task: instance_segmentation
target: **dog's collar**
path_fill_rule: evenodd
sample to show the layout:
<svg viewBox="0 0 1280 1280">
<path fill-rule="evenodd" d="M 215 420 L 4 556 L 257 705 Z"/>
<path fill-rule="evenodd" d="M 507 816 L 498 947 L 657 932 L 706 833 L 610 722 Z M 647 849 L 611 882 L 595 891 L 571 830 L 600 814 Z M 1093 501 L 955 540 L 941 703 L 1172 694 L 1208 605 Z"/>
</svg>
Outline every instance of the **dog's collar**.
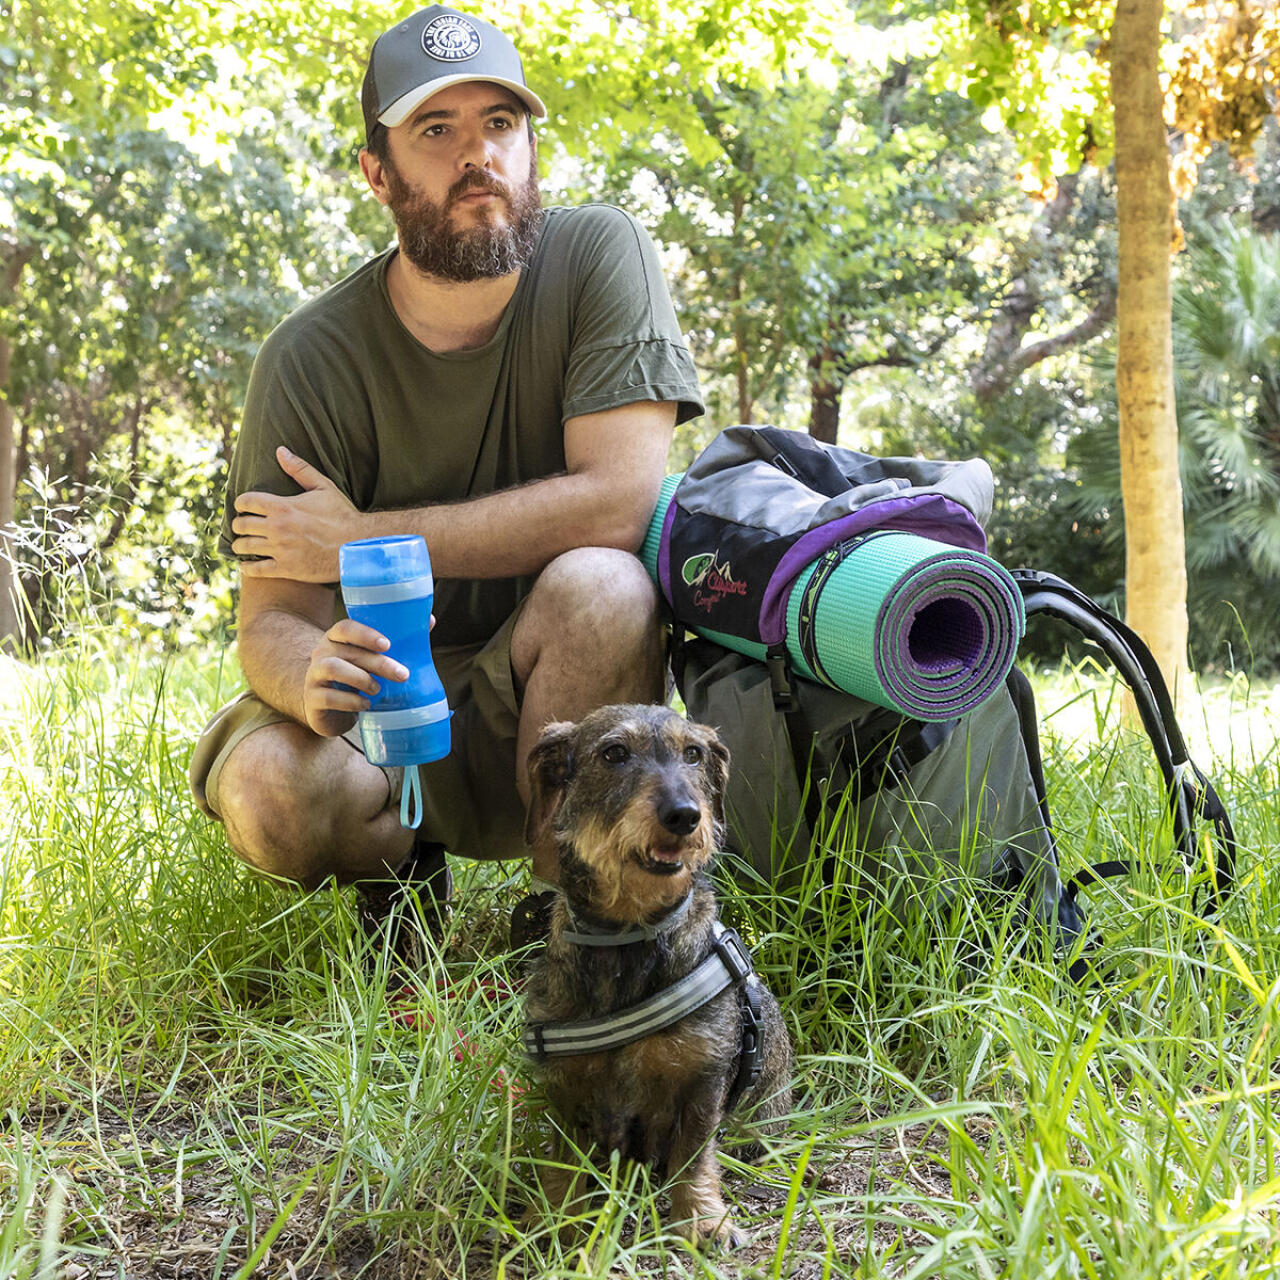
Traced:
<svg viewBox="0 0 1280 1280">
<path fill-rule="evenodd" d="M 571 928 L 564 930 L 560 936 L 563 941 L 579 946 L 605 948 L 627 945 L 635 942 L 655 940 L 681 923 L 688 914 L 692 901 L 692 889 L 677 906 L 655 923 L 626 926 L 620 929 L 600 928 L 585 922 L 576 917 L 566 902 Z"/>
</svg>

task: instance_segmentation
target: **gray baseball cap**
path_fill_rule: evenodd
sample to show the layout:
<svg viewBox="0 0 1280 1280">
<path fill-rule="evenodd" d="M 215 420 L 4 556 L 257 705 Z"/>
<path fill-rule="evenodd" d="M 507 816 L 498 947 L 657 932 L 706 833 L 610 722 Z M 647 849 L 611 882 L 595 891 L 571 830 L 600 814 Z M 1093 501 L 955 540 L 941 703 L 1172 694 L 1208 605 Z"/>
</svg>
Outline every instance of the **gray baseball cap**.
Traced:
<svg viewBox="0 0 1280 1280">
<path fill-rule="evenodd" d="M 417 106 L 439 91 L 455 84 L 479 80 L 499 84 L 514 93 L 537 118 L 548 114 L 542 100 L 526 86 L 521 59 L 510 39 L 490 23 L 439 4 L 420 10 L 380 36 L 374 43 L 363 83 L 361 97 L 367 139 L 378 122 L 390 128 L 402 123 Z"/>
</svg>

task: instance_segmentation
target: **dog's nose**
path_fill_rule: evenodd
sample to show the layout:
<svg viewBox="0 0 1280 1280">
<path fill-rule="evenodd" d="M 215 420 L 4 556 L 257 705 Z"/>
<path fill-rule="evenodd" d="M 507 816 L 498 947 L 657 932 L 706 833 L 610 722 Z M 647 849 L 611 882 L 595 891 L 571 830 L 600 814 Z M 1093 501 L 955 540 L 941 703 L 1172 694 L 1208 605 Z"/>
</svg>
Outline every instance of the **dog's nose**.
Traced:
<svg viewBox="0 0 1280 1280">
<path fill-rule="evenodd" d="M 671 833 L 678 836 L 686 836 L 696 828 L 701 818 L 701 811 L 697 805 L 685 800 L 668 800 L 658 806 L 658 819 L 662 826 Z"/>
</svg>

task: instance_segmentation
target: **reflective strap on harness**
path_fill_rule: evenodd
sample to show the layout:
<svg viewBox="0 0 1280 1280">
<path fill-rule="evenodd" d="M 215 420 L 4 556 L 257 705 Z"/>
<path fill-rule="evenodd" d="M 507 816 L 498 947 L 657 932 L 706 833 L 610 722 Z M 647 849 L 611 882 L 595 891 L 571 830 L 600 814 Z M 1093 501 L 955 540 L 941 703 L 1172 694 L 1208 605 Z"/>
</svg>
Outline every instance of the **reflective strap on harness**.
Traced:
<svg viewBox="0 0 1280 1280">
<path fill-rule="evenodd" d="M 744 983 L 754 975 L 750 954 L 737 932 L 715 921 L 713 951 L 693 970 L 676 984 L 637 1004 L 602 1018 L 577 1022 L 528 1024 L 521 1038 L 526 1052 L 532 1057 L 541 1058 L 601 1052 L 619 1048 L 667 1028 L 697 1010 L 729 986 Z"/>
</svg>

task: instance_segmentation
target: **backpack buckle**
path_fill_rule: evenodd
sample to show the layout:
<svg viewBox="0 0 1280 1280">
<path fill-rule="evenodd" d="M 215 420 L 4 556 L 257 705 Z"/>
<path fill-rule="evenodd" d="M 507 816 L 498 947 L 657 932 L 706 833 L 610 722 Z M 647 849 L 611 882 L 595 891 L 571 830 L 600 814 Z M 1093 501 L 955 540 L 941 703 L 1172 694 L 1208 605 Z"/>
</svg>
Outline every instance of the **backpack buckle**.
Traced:
<svg viewBox="0 0 1280 1280">
<path fill-rule="evenodd" d="M 775 709 L 788 714 L 796 709 L 789 672 L 787 652 L 784 646 L 774 646 L 767 651 L 766 662 Z"/>
</svg>

